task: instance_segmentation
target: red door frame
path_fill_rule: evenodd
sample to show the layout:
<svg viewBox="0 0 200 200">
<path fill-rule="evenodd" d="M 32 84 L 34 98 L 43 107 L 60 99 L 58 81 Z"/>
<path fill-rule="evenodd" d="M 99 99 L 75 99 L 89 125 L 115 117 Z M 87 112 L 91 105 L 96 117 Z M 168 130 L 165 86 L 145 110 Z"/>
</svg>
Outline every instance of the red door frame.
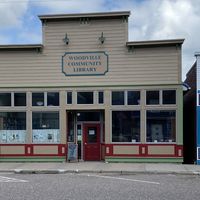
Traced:
<svg viewBox="0 0 200 200">
<path fill-rule="evenodd" d="M 101 153 L 100 136 L 100 124 L 98 123 L 83 123 L 83 159 L 86 161 L 100 161 L 101 159 Z M 87 136 L 88 128 L 92 128 L 95 127 L 97 132 L 97 138 L 96 143 L 88 143 Z"/>
</svg>

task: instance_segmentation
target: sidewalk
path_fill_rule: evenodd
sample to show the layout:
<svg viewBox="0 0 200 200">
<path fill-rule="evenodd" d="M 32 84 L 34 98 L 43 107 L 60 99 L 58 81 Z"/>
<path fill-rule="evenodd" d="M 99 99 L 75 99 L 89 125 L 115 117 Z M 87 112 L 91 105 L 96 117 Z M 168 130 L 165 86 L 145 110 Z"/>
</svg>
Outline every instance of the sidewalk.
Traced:
<svg viewBox="0 0 200 200">
<path fill-rule="evenodd" d="M 22 174 L 31 173 L 44 173 L 48 174 L 63 173 L 115 173 L 126 174 L 133 173 L 131 174 L 138 173 L 146 173 L 169 174 L 187 174 L 200 175 L 200 165 L 194 165 L 172 164 L 163 164 L 159 163 L 154 164 L 140 163 L 115 163 L 93 162 L 85 162 L 63 163 L 36 163 L 0 163 L 0 173 L 10 172 L 15 173 L 24 173 Z"/>
</svg>

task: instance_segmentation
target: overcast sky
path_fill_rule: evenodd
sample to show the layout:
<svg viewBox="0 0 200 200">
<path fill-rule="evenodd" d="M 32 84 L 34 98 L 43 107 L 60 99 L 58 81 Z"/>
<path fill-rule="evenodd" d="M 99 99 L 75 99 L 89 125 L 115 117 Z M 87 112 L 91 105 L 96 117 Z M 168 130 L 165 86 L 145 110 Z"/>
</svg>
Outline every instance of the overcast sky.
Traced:
<svg viewBox="0 0 200 200">
<path fill-rule="evenodd" d="M 144 40 L 152 40 L 169 39 L 186 38 L 183 47 L 183 67 L 182 65 L 183 73 L 183 80 L 185 79 L 185 75 L 195 61 L 194 53 L 200 51 L 200 0 L 0 0 L 0 44 L 19 44 L 40 43 L 42 42 L 41 29 L 41 23 L 37 16 L 41 14 L 48 14 L 94 12 L 119 11 L 131 11 L 131 15 L 129 19 L 129 41 Z"/>
</svg>

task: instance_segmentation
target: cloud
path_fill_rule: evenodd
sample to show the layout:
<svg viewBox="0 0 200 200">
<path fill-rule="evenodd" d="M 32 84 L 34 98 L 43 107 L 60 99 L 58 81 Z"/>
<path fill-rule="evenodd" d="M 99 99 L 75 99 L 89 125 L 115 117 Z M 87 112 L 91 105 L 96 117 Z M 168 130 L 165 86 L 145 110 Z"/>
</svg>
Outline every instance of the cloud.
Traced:
<svg viewBox="0 0 200 200">
<path fill-rule="evenodd" d="M 185 79 L 185 75 L 194 62 L 195 60 L 193 53 L 200 50 L 199 42 L 200 22 L 200 12 L 199 14 L 200 7 L 199 0 L 143 0 L 145 1 L 128 0 L 122 1 L 116 0 L 117 7 L 124 10 L 131 10 L 132 14 L 129 20 L 129 40 L 154 40 L 167 39 L 186 38 L 183 47 L 183 79 Z"/>
<path fill-rule="evenodd" d="M 5 0 L 0 2 L 0 25 L 1 29 L 4 29 L 12 27 L 18 27 L 22 25 L 22 18 L 23 16 L 26 12 L 28 8 L 28 0 L 24 0 L 20 2 L 18 0 L 14 0 L 10 1 Z"/>
<path fill-rule="evenodd" d="M 130 10 L 132 14 L 129 19 L 129 40 L 152 40 L 182 38 L 186 39 L 183 46 L 183 79 L 185 78 L 185 74 L 192 65 L 195 60 L 193 52 L 200 51 L 199 40 L 200 24 L 200 7 L 199 0 L 122 0 L 63 0 L 65 1 L 57 0 L 11 0 L 4 0 L 8 3 L 0 3 L 0 43 L 2 44 L 14 42 L 15 43 L 39 43 L 41 40 L 41 28 L 39 20 L 37 19 L 37 15 L 41 14 L 60 13 L 73 13 L 109 11 L 124 10 Z M 8 29 L 15 30 L 13 34 L 10 30 L 9 34 L 3 31 Z"/>
<path fill-rule="evenodd" d="M 48 12 L 49 13 L 76 13 L 87 12 L 91 12 L 100 11 L 106 9 L 105 6 L 105 4 L 106 0 L 71 0 L 59 1 L 53 0 L 55 1 L 44 1 L 38 2 L 40 1 L 34 2 L 33 1 L 33 5 L 37 5 L 37 6 L 45 8 Z"/>
</svg>

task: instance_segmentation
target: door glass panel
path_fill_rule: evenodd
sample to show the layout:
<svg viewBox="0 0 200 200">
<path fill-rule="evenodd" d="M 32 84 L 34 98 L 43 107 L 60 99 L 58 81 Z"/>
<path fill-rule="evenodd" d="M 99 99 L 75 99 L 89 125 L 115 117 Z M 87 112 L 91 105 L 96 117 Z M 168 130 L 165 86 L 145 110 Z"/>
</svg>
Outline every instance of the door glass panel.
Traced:
<svg viewBox="0 0 200 200">
<path fill-rule="evenodd" d="M 90 127 L 92 128 L 88 128 L 87 137 L 87 142 L 90 143 L 97 143 L 97 131 L 96 127 Z"/>
</svg>

